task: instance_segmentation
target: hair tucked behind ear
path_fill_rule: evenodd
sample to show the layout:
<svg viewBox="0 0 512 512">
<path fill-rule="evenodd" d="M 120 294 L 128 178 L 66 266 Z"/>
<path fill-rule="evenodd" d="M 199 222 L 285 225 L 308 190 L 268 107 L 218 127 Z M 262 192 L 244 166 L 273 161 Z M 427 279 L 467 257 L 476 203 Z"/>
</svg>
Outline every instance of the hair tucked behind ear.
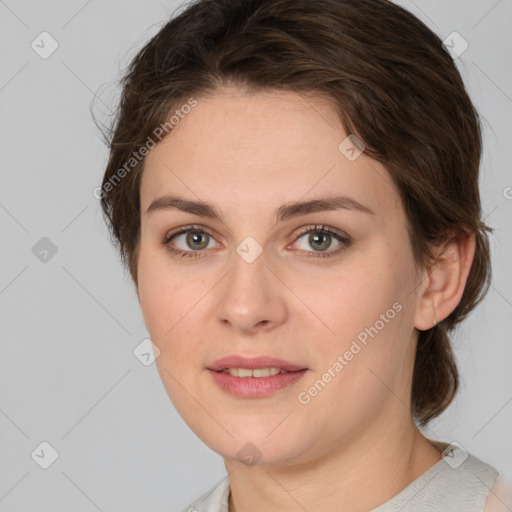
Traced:
<svg viewBox="0 0 512 512">
<path fill-rule="evenodd" d="M 419 338 L 416 356 L 412 390 L 412 395 L 415 399 L 414 406 L 414 411 L 421 411 L 421 415 L 417 421 L 424 425 L 431 419 L 439 415 L 452 401 L 458 388 L 459 382 L 458 372 L 448 335 L 441 326 L 437 326 Z"/>
<path fill-rule="evenodd" d="M 384 164 L 399 192 L 408 221 L 410 243 L 418 268 L 425 266 L 432 256 L 430 249 L 454 232 L 474 233 L 476 237 L 475 257 L 461 301 L 449 316 L 432 329 L 420 332 L 412 386 L 411 407 L 415 420 L 423 426 L 449 406 L 458 388 L 458 375 L 448 333 L 481 301 L 489 286 L 491 272 L 487 231 L 493 231 L 482 222 L 478 180 L 482 141 L 479 119 L 452 58 L 434 33 L 408 11 L 386 0 L 197 0 L 172 19 L 144 46 L 133 60 L 122 82 L 122 95 L 115 122 L 109 135 L 110 156 L 102 184 L 101 205 L 113 239 L 136 284 L 140 225 L 139 183 L 145 160 L 131 162 L 133 153 L 153 139 L 157 128 L 168 121 L 168 116 L 192 97 L 199 99 L 228 83 L 256 91 L 276 89 L 313 93 L 327 98 L 335 106 L 344 129 L 364 142 L 367 154 Z"/>
</svg>

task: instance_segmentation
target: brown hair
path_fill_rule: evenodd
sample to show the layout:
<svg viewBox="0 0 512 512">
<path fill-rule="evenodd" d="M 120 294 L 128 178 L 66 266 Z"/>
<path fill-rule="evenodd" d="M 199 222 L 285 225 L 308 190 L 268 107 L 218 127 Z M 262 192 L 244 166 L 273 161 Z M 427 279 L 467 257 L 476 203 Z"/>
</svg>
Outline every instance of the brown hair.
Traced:
<svg viewBox="0 0 512 512">
<path fill-rule="evenodd" d="M 101 189 L 101 205 L 109 227 L 111 238 L 136 285 L 140 222 L 140 182 L 144 161 L 137 152 L 153 143 L 159 126 L 169 125 L 168 117 L 188 100 L 211 94 L 224 85 L 235 85 L 253 90 L 287 90 L 314 94 L 331 99 L 347 134 L 355 134 L 365 145 L 367 153 L 385 166 L 399 192 L 408 221 L 409 237 L 417 268 L 426 268 L 434 256 L 432 249 L 455 233 L 475 233 L 476 253 L 462 298 L 452 313 L 436 326 L 419 334 L 412 386 L 412 414 L 421 427 L 445 410 L 455 396 L 459 383 L 458 373 L 448 333 L 472 311 L 489 290 L 491 273 L 487 227 L 482 221 L 478 181 L 482 142 L 480 121 L 453 60 L 438 37 L 425 25 L 408 11 L 386 0 L 196 0 L 168 22 L 136 55 L 121 82 L 122 94 L 115 120 L 107 136 L 110 154 Z"/>
</svg>

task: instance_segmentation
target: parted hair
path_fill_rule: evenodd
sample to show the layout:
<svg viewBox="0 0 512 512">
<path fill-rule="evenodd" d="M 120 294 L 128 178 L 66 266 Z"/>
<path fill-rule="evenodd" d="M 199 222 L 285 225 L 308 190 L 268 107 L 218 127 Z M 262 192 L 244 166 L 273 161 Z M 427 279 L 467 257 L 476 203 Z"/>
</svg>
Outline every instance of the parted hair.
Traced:
<svg viewBox="0 0 512 512">
<path fill-rule="evenodd" d="M 461 300 L 451 314 L 430 329 L 419 332 L 414 368 L 410 408 L 415 420 L 421 427 L 442 413 L 452 401 L 459 386 L 459 375 L 449 335 L 485 296 L 490 285 L 491 271 L 488 233 L 493 231 L 483 222 L 479 189 L 479 174 L 482 146 L 482 130 L 479 116 L 467 92 L 456 64 L 438 36 L 409 11 L 387 0 L 197 0 L 182 6 L 137 53 L 120 80 L 121 96 L 114 118 L 105 136 L 110 153 L 101 188 L 100 201 L 111 239 L 136 285 L 140 237 L 140 182 L 145 159 L 133 160 L 133 154 L 154 140 L 159 127 L 168 123 L 170 115 L 193 98 L 198 100 L 230 84 L 252 91 L 278 90 L 312 94 L 329 99 L 346 133 L 355 135 L 364 144 L 366 153 L 384 165 L 398 191 L 407 218 L 409 239 L 417 269 L 426 269 L 435 259 L 435 248 L 456 234 L 474 234 L 476 242 L 475 255 Z"/>
</svg>

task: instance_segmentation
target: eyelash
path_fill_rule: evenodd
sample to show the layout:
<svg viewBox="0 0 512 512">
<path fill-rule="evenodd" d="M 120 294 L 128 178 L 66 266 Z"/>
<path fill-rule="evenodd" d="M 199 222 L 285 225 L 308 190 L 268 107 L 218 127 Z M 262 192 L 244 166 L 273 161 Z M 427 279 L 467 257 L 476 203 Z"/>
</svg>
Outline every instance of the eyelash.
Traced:
<svg viewBox="0 0 512 512">
<path fill-rule="evenodd" d="M 307 258 L 311 258 L 315 259 L 320 258 L 332 257 L 338 254 L 345 249 L 351 246 L 352 241 L 348 238 L 342 235 L 336 231 L 324 225 L 315 225 L 306 227 L 297 234 L 294 242 L 306 234 L 310 233 L 321 234 L 327 234 L 332 236 L 342 244 L 339 248 L 329 252 L 321 251 L 304 251 L 308 254 Z M 178 231 L 166 235 L 162 241 L 162 244 L 169 252 L 178 257 L 185 258 L 192 258 L 201 257 L 205 250 L 191 251 L 185 251 L 173 248 L 169 244 L 173 238 L 181 234 L 196 231 L 200 233 L 205 233 L 212 238 L 214 238 L 213 234 L 209 230 L 197 225 L 190 225 L 182 228 Z"/>
</svg>

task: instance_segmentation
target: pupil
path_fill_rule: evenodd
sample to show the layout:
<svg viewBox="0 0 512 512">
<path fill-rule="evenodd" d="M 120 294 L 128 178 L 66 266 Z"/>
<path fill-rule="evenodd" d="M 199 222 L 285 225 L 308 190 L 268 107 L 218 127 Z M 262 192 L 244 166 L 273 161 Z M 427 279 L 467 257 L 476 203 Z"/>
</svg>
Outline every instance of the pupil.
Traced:
<svg viewBox="0 0 512 512">
<path fill-rule="evenodd" d="M 204 244 L 205 245 L 204 241 L 201 243 L 202 234 L 197 232 L 190 232 L 187 238 L 190 247 L 196 245 L 196 247 L 192 247 L 192 248 L 197 249 L 197 245 L 199 245 L 200 247 L 198 248 L 203 248 Z"/>
<path fill-rule="evenodd" d="M 310 243 L 312 240 L 313 244 L 317 244 L 319 238 L 324 237 L 324 239 L 329 240 L 329 235 L 323 234 L 318 234 L 318 233 L 310 236 Z M 320 241 L 320 245 L 322 246 L 322 245 L 324 246 L 319 248 L 328 248 L 330 244 L 329 243 L 325 243 L 323 244 Z"/>
</svg>

